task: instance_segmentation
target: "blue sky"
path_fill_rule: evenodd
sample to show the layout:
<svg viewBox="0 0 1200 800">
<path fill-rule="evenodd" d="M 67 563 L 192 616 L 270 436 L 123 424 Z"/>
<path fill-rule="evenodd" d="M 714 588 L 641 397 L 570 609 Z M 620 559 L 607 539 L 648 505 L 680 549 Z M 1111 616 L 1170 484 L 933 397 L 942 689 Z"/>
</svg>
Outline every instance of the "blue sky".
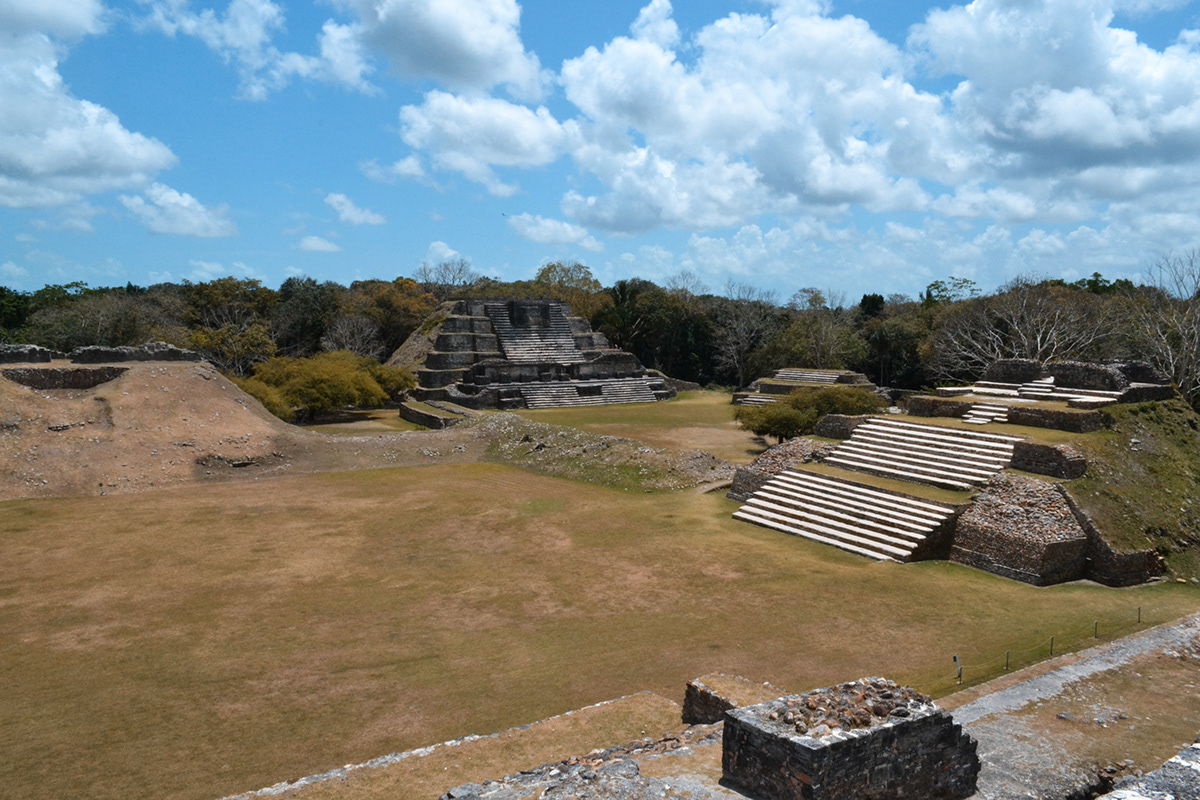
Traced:
<svg viewBox="0 0 1200 800">
<path fill-rule="evenodd" d="M 1138 277 L 1154 258 L 1200 244 L 1200 7 L 1180 0 L 980 0 L 964 5 L 844 0 L 517 3 L 512 0 L 0 0 L 0 285 L 23 289 L 81 279 L 93 286 L 249 275 L 275 287 L 292 274 L 342 282 L 411 275 L 422 262 L 462 256 L 487 276 L 524 280 L 550 260 L 582 260 L 604 283 L 635 276 L 661 281 L 688 270 L 716 292 L 731 280 L 788 294 L 808 286 L 844 293 L 916 293 L 931 281 L 957 274 L 990 289 L 1020 275 Z"/>
</svg>

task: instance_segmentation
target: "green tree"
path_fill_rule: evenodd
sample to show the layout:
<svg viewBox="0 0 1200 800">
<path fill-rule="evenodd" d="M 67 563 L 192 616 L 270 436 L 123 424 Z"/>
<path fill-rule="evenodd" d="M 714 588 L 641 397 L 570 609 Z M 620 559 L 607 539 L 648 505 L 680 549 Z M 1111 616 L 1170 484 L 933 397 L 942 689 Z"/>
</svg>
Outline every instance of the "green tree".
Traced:
<svg viewBox="0 0 1200 800">
<path fill-rule="evenodd" d="M 319 283 L 311 277 L 289 277 L 281 286 L 278 292 L 278 300 L 271 311 L 271 331 L 278 353 L 290 356 L 308 356 L 318 351 L 327 329 L 338 315 L 340 300 L 346 289 L 338 284 L 331 282 Z"/>
<path fill-rule="evenodd" d="M 270 410 L 272 406 L 286 409 L 286 413 L 271 411 L 284 418 L 310 419 L 323 412 L 346 407 L 380 407 L 401 392 L 414 387 L 415 381 L 407 370 L 385 366 L 346 351 L 324 352 L 308 358 L 275 357 L 255 365 L 252 380 L 240 383 L 245 390 L 259 398 Z M 264 392 L 257 384 L 269 387 L 274 393 Z"/>
</svg>

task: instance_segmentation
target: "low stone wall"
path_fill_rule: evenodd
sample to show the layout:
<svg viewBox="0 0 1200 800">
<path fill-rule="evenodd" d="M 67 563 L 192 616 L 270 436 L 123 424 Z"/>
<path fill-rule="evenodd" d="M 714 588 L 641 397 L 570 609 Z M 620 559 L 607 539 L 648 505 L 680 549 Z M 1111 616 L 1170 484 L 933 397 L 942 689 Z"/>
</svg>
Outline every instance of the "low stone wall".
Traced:
<svg viewBox="0 0 1200 800">
<path fill-rule="evenodd" d="M 1043 444 L 1025 440 L 1015 443 L 1010 467 L 1016 469 L 1063 479 L 1075 479 L 1083 476 L 1087 469 L 1087 462 L 1083 455 L 1069 445 L 1055 445 Z"/>
<path fill-rule="evenodd" d="M 900 796 L 933 800 L 956 800 L 974 795 L 980 766 L 975 741 L 946 713 L 924 697 L 877 677 L 797 696 L 782 698 L 746 708 L 729 710 L 725 716 L 722 763 L 724 779 L 747 790 L 753 796 L 782 800 L 891 800 Z M 810 725 L 794 721 L 812 711 L 829 714 L 840 705 L 835 693 L 864 699 L 859 708 L 836 714 L 841 723 Z"/>
<path fill-rule="evenodd" d="M 1150 549 L 1125 552 L 1116 551 L 1103 537 L 1092 519 L 1065 487 L 1056 486 L 1087 536 L 1087 560 L 1086 577 L 1106 585 L 1115 587 L 1137 585 L 1165 573 L 1166 563 L 1158 553 Z"/>
<path fill-rule="evenodd" d="M 987 382 L 994 382 L 1016 384 L 1024 384 L 1038 379 L 1043 376 L 1043 368 L 1040 361 L 1026 359 L 1003 359 L 994 362 L 986 368 L 980 380 Z"/>
<path fill-rule="evenodd" d="M 686 687 L 681 720 L 688 725 L 717 723 L 723 719 L 725 711 L 743 706 L 752 705 L 782 696 L 787 693 L 768 683 L 754 683 L 740 676 L 732 676 L 721 673 L 713 673 L 689 681 Z"/>
<path fill-rule="evenodd" d="M 1111 422 L 1111 418 L 1101 411 L 1093 410 L 1052 409 L 1018 406 L 1014 405 L 1009 408 L 1008 423 L 1078 433 L 1094 432 L 1105 429 Z"/>
<path fill-rule="evenodd" d="M 1054 377 L 1056 386 L 1072 388 L 1111 391 L 1123 391 L 1128 385 L 1129 381 L 1115 365 L 1070 361 L 1048 362 L 1044 367 L 1044 377 Z"/>
<path fill-rule="evenodd" d="M 4 377 L 22 385 L 39 390 L 87 390 L 117 378 L 128 370 L 123 367 L 101 367 L 97 368 L 11 368 L 0 370 Z"/>
<path fill-rule="evenodd" d="M 871 417 L 867 415 L 850 416 L 837 414 L 829 414 L 819 420 L 814 429 L 814 435 L 826 438 L 841 439 L 849 439 L 856 427 Z"/>
<path fill-rule="evenodd" d="M 932 417 L 962 417 L 970 410 L 974 402 L 950 398 L 927 395 L 910 395 L 905 402 L 905 407 L 908 414 L 913 416 Z"/>
<path fill-rule="evenodd" d="M 448 414 L 441 415 L 425 411 L 412 406 L 407 403 L 402 403 L 399 407 L 399 416 L 406 421 L 432 429 L 443 429 L 457 424 L 466 418 L 461 415 Z"/>
<path fill-rule="evenodd" d="M 1169 384 L 1140 384 L 1132 385 L 1124 391 L 1118 401 L 1124 403 L 1133 403 L 1170 400 L 1178 395 L 1175 385 Z"/>
<path fill-rule="evenodd" d="M 21 344 L 5 344 L 0 346 L 0 364 L 23 363 L 49 363 L 53 357 L 53 351 L 35 345 Z"/>
<path fill-rule="evenodd" d="M 647 369 L 647 372 L 662 379 L 665 385 L 676 392 L 691 391 L 698 391 L 704 389 L 699 383 L 673 378 L 658 370 L 652 369 Z"/>
<path fill-rule="evenodd" d="M 154 342 L 135 347 L 108 347 L 90 346 L 77 348 L 68 355 L 72 362 L 85 364 L 155 361 L 178 362 L 194 362 L 202 360 L 198 353 L 180 348 L 163 342 Z"/>
<path fill-rule="evenodd" d="M 726 498 L 740 502 L 745 502 L 775 476 L 751 466 L 739 466 L 736 471 L 730 489 L 726 494 Z"/>
<path fill-rule="evenodd" d="M 949 560 L 1035 585 L 1049 585 L 1082 578 L 1088 567 L 1089 538 L 1056 485 L 1035 479 L 1003 474 L 995 476 L 958 520 Z"/>
</svg>

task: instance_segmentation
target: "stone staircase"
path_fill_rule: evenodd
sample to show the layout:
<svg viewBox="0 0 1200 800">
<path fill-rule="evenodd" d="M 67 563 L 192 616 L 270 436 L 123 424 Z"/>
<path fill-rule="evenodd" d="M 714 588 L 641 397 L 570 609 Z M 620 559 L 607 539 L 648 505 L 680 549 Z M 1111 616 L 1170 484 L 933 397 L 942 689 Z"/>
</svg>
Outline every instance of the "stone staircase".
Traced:
<svg viewBox="0 0 1200 800">
<path fill-rule="evenodd" d="M 917 424 L 888 418 L 872 417 L 855 428 L 850 439 L 841 444 L 825 459 L 825 463 L 848 469 L 954 490 L 964 491 L 983 484 L 1010 463 L 1014 445 L 1021 438 L 941 426 Z"/>
<path fill-rule="evenodd" d="M 777 402 L 777 397 L 770 395 L 756 394 L 747 394 L 735 400 L 734 405 L 751 406 L 763 406 Z"/>
<path fill-rule="evenodd" d="M 590 381 L 577 381 L 521 385 L 519 389 L 527 408 L 538 409 L 628 403 L 656 402 L 654 383 L 661 382 L 651 379 L 628 378 Z"/>
<path fill-rule="evenodd" d="M 785 471 L 764 485 L 733 516 L 737 519 L 798 536 L 878 560 L 910 561 L 917 550 L 955 513 L 954 507 L 927 501 L 851 481 L 806 471 Z"/>
<path fill-rule="evenodd" d="M 776 371 L 773 376 L 774 380 L 815 384 L 835 384 L 844 372 L 835 370 L 809 370 L 794 368 L 784 368 Z"/>
<path fill-rule="evenodd" d="M 980 425 L 992 422 L 1007 423 L 1009 406 L 998 403 L 981 403 L 973 403 L 966 414 L 962 418 L 964 422 Z"/>
<path fill-rule="evenodd" d="M 556 305 L 549 308 L 549 327 L 517 327 L 512 324 L 506 305 L 501 303 L 487 303 L 484 309 L 492 324 L 499 341 L 501 349 L 508 360 L 519 363 L 580 363 L 587 360 L 576 344 L 574 333 L 569 323 Z"/>
</svg>

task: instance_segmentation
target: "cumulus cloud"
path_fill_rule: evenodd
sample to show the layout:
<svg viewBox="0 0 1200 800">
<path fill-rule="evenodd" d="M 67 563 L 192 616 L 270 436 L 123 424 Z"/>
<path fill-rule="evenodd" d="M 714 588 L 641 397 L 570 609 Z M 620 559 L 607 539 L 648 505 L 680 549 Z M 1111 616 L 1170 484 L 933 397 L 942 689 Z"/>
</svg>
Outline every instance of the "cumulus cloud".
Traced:
<svg viewBox="0 0 1200 800">
<path fill-rule="evenodd" d="M 368 179 L 382 183 L 394 183 L 399 179 L 420 180 L 426 176 L 426 172 L 420 158 L 414 154 L 398 160 L 389 165 L 380 165 L 377 160 L 371 159 L 360 163 L 359 169 Z"/>
<path fill-rule="evenodd" d="M 383 225 L 387 219 L 382 215 L 367 209 L 360 208 L 349 198 L 345 194 L 337 193 L 331 193 L 325 197 L 324 202 L 337 211 L 341 221 L 356 225 Z"/>
<path fill-rule="evenodd" d="M 0 205 L 15 207 L 57 206 L 76 202 L 86 195 L 110 190 L 134 188 L 146 183 L 159 171 L 174 165 L 176 158 L 169 148 L 158 140 L 126 129 L 114 113 L 100 105 L 72 96 L 57 69 L 62 47 L 39 33 L 12 34 L 0 31 L 0 124 Z M 76 34 L 99 30 L 98 16 L 80 13 L 58 24 L 58 29 Z M 6 13 L 18 12 L 26 5 L 20 2 Z M 28 25 L 39 21 L 31 11 Z M 64 3 L 51 3 L 46 7 L 51 10 Z"/>
<path fill-rule="evenodd" d="M 0 30 L 15 35 L 33 32 L 42 32 L 65 38 L 73 38 L 100 33 L 105 29 L 107 12 L 100 0 L 6 0 L 0 7 Z"/>
<path fill-rule="evenodd" d="M 551 163 L 564 153 L 578 131 L 574 123 L 559 124 L 545 107 L 533 109 L 496 98 L 468 98 L 440 91 L 430 91 L 420 106 L 405 106 L 400 113 L 402 140 L 412 148 L 429 152 L 432 160 L 439 168 L 459 172 L 469 179 L 484 184 L 494 196 L 510 196 L 517 191 L 518 186 L 504 183 L 493 171 L 492 166 L 534 167 Z"/>
<path fill-rule="evenodd" d="M 209 238 L 233 236 L 238 233 L 236 225 L 228 218 L 228 206 L 207 207 L 189 194 L 179 192 L 161 183 L 154 183 L 147 188 L 142 195 L 119 195 L 119 201 L 152 232 Z"/>
<path fill-rule="evenodd" d="M 585 228 L 564 221 L 545 218 L 524 213 L 508 218 L 508 223 L 519 235 L 528 240 L 540 243 L 561 244 L 575 244 L 591 252 L 602 252 L 604 248 Z"/>
<path fill-rule="evenodd" d="M 403 77 L 435 80 L 455 91 L 475 92 L 502 85 L 518 98 L 530 100 L 539 98 L 543 90 L 543 77 L 537 56 L 525 50 L 519 34 L 520 7 L 515 0 L 353 0 L 341 0 L 340 4 L 353 10 L 358 15 L 361 40 L 385 54 L 394 69 Z"/>
<path fill-rule="evenodd" d="M 18 279 L 26 277 L 29 274 L 27 270 L 11 261 L 7 261 L 0 265 L 0 274 L 9 279 Z"/>
<path fill-rule="evenodd" d="M 431 264 L 436 264 L 445 261 L 452 261 L 463 257 L 461 254 L 442 241 L 438 240 L 430 243 L 426 253 L 425 262 Z"/>
<path fill-rule="evenodd" d="M 366 93 L 374 93 L 379 90 L 365 77 L 373 71 L 357 29 L 331 21 L 326 21 L 318 38 L 319 57 L 281 51 L 272 44 L 273 37 L 285 27 L 284 8 L 271 0 L 232 0 L 222 14 L 210 8 L 194 12 L 187 0 L 150 0 L 149 12 L 142 23 L 169 36 L 180 34 L 197 38 L 217 54 L 226 64 L 235 64 L 241 77 L 240 94 L 246 99 L 263 100 L 273 91 L 284 87 L 295 77 L 338 83 Z"/>
<path fill-rule="evenodd" d="M 314 252 L 339 252 L 342 248 L 335 243 L 324 238 L 313 235 L 307 235 L 301 239 L 297 246 L 303 251 Z"/>
<path fill-rule="evenodd" d="M 266 280 L 265 275 L 260 271 L 255 269 L 240 261 L 234 261 L 228 269 L 222 263 L 200 260 L 192 260 L 188 263 L 193 267 L 188 279 L 201 282 L 209 281 L 224 277 L 240 277 L 256 279 L 262 281 Z M 172 280 L 170 273 L 150 273 L 151 279 L 157 281 L 168 281 Z"/>
</svg>

